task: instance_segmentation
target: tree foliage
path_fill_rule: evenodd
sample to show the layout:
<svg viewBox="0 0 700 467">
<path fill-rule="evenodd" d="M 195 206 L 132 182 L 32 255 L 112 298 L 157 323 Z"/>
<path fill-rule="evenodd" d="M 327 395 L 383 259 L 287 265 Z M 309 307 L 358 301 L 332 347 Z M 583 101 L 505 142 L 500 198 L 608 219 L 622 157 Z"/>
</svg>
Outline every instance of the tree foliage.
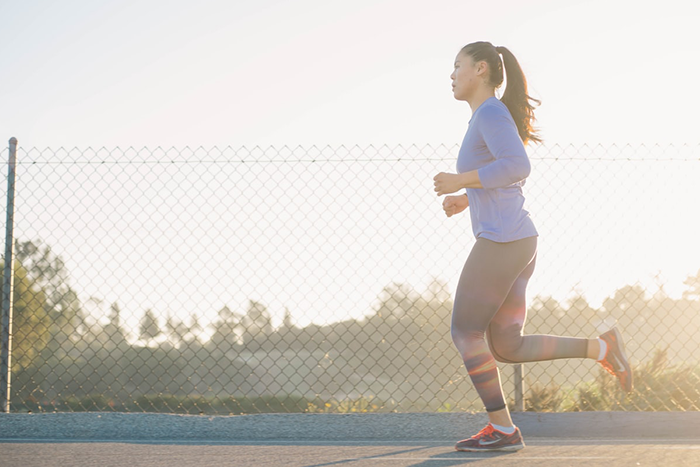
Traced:
<svg viewBox="0 0 700 467">
<path fill-rule="evenodd" d="M 466 374 L 450 338 L 451 295 L 445 283 L 435 279 L 424 292 L 419 292 L 407 283 L 391 283 L 382 289 L 367 317 L 331 323 L 298 326 L 291 311 L 286 308 L 280 327 L 274 328 L 271 312 L 262 300 L 251 300 L 241 311 L 223 306 L 210 324 L 200 321 L 204 318 L 192 315 L 188 324 L 171 314 L 164 316 L 151 308 L 144 310 L 137 332 L 130 336 L 124 329 L 125 314 L 117 302 L 109 304 L 96 298 L 86 301 L 84 311 L 68 283 L 69 275 L 62 260 L 38 242 L 18 242 L 18 259 L 15 271 L 15 292 L 13 372 L 20 374 L 19 397 L 46 403 L 71 396 L 77 406 L 98 394 L 105 400 L 151 403 L 153 393 L 176 398 L 270 397 L 283 393 L 315 398 L 322 394 L 341 399 L 367 401 L 367 393 L 385 401 L 403 397 L 418 408 L 460 407 Z M 566 302 L 547 296 L 534 296 L 528 311 L 525 333 L 594 337 L 617 322 L 629 338 L 627 350 L 636 362 L 654 358 L 656 348 L 667 338 L 669 362 L 693 347 L 700 329 L 700 273 L 685 280 L 686 290 L 681 299 L 674 299 L 661 292 L 652 294 L 635 284 L 618 288 L 598 307 L 592 306 L 581 291 L 574 291 Z M 542 386 L 536 407 L 562 404 L 558 392 Z M 583 379 L 591 371 L 581 363 L 577 375 Z M 94 304 L 99 312 L 89 320 L 85 311 Z M 697 380 L 687 377 L 688 389 Z"/>
<path fill-rule="evenodd" d="M 62 348 L 65 352 L 78 340 L 82 331 L 81 326 L 84 320 L 77 294 L 69 284 L 69 274 L 62 258 L 54 254 L 49 246 L 40 241 L 15 241 L 15 254 L 18 261 L 26 271 L 27 276 L 38 289 L 42 291 L 45 297 L 44 306 L 51 321 L 50 332 L 51 341 L 49 345 L 54 352 Z"/>
<path fill-rule="evenodd" d="M 46 295 L 39 285 L 28 273 L 20 263 L 16 260 L 14 275 L 14 290 L 13 299 L 14 305 L 12 321 L 12 372 L 16 373 L 32 366 L 37 366 L 43 363 L 39 358 L 49 342 L 50 335 L 51 319 L 47 311 L 47 300 Z M 0 287 L 0 301 L 4 298 Z M 1 268 L 5 268 L 3 263 Z"/>
</svg>

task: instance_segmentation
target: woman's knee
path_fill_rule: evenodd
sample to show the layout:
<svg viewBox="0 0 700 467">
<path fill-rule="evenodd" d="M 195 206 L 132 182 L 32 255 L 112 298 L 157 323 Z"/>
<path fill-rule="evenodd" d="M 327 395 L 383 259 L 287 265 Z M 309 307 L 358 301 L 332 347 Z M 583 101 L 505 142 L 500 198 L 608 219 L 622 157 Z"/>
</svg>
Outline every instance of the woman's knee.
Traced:
<svg viewBox="0 0 700 467">
<path fill-rule="evenodd" d="M 501 363 L 518 363 L 517 358 L 515 355 L 506 350 L 496 347 L 491 342 L 490 349 L 492 354 L 495 360 Z"/>
<path fill-rule="evenodd" d="M 520 349 L 522 345 L 522 335 L 518 332 L 509 329 L 505 329 L 492 325 L 489 329 L 488 339 L 490 348 L 493 355 L 496 360 L 502 363 L 518 363 L 520 360 Z"/>
<path fill-rule="evenodd" d="M 464 360 L 471 356 L 481 348 L 485 340 L 485 332 L 480 330 L 471 329 L 467 329 L 453 324 L 451 331 L 451 335 L 453 343 Z"/>
</svg>

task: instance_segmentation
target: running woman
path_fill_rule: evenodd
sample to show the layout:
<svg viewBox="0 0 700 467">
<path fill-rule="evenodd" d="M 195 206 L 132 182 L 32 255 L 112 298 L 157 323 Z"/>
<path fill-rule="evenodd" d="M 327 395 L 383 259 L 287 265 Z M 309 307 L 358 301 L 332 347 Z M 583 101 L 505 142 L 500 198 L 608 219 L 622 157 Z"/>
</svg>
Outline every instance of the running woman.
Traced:
<svg viewBox="0 0 700 467">
<path fill-rule="evenodd" d="M 437 196 L 452 194 L 466 188 L 465 194 L 444 197 L 443 210 L 448 218 L 470 208 L 471 224 L 476 240 L 461 274 L 455 295 L 451 326 L 452 339 L 463 360 L 469 375 L 486 409 L 490 423 L 476 435 L 457 443 L 456 449 L 462 451 L 508 451 L 522 449 L 525 445 L 519 429 L 514 426 L 505 401 L 496 362 L 515 363 L 571 358 L 591 358 L 601 363 L 606 370 L 618 378 L 624 390 L 630 392 L 632 388 L 632 375 L 620 333 L 614 328 L 595 339 L 546 335 L 523 335 L 526 312 L 526 287 L 535 267 L 538 233 L 528 212 L 524 208 L 523 185 L 530 172 L 530 163 L 524 146 L 530 141 L 542 142 L 532 128 L 534 106 L 528 101 L 541 102 L 528 96 L 526 79 L 515 56 L 506 47 L 494 47 L 490 42 L 474 42 L 463 47 L 457 55 L 451 76 L 454 98 L 468 102 L 473 112 L 457 158 L 457 174 L 441 172 L 433 178 Z M 508 84 L 501 99 L 495 98 L 495 90 L 504 82 L 504 71 Z"/>
</svg>

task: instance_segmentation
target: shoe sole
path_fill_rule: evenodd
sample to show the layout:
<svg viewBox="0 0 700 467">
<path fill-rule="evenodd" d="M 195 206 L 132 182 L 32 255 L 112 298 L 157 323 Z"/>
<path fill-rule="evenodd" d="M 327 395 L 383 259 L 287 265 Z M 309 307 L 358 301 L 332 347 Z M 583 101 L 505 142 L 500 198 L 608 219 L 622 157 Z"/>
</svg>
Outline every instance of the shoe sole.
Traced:
<svg viewBox="0 0 700 467">
<path fill-rule="evenodd" d="M 625 369 L 629 376 L 630 386 L 629 390 L 626 392 L 631 392 L 633 387 L 631 366 L 625 352 L 624 343 L 622 336 L 618 329 L 616 327 L 612 329 L 614 332 L 616 345 L 623 359 L 623 365 Z"/>
<path fill-rule="evenodd" d="M 525 446 L 524 442 L 519 444 L 506 446 L 495 448 L 486 448 L 488 447 L 480 448 L 459 448 L 455 447 L 456 450 L 462 452 L 484 452 L 507 451 L 517 451 L 523 449 Z"/>
</svg>

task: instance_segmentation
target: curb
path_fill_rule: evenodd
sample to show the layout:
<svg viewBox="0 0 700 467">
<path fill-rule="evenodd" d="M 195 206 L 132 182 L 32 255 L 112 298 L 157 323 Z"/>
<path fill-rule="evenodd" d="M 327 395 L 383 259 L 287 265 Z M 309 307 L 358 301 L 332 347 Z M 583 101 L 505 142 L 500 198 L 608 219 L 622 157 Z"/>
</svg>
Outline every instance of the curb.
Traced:
<svg viewBox="0 0 700 467">
<path fill-rule="evenodd" d="M 352 441 L 454 441 L 474 434 L 487 423 L 486 413 L 301 414 L 263 414 L 227 416 L 115 413 L 88 412 L 82 413 L 16 414 L 0 413 L 0 441 L 139 441 L 190 442 L 301 441 L 305 442 Z M 700 439 L 700 412 L 579 412 L 575 413 L 512 413 L 513 419 L 525 437 L 613 439 L 659 439 L 667 438 Z"/>
</svg>

